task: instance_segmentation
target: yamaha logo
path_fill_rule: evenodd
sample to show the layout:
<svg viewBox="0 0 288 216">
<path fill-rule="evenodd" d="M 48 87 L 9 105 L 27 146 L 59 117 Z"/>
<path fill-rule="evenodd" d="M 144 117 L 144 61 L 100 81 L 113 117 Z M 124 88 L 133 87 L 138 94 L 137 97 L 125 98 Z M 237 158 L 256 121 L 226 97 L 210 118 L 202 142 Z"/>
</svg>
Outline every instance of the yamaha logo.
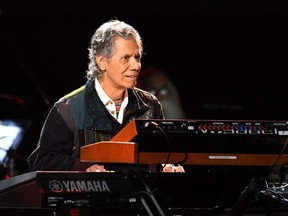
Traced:
<svg viewBox="0 0 288 216">
<path fill-rule="evenodd" d="M 57 193 L 61 192 L 63 191 L 63 187 L 60 181 L 56 180 L 53 180 L 49 182 L 49 189 L 54 192 Z"/>
<path fill-rule="evenodd" d="M 56 193 L 65 192 L 110 192 L 110 189 L 107 184 L 106 181 L 89 181 L 85 180 L 71 181 L 65 181 L 51 180 L 49 183 L 49 189 L 52 191 Z"/>
</svg>

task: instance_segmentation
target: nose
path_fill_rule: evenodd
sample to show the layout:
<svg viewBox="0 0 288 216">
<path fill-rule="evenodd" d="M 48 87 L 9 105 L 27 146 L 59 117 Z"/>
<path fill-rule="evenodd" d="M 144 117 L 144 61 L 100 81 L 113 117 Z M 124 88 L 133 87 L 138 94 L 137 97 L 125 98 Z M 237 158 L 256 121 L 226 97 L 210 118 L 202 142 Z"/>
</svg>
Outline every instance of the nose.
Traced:
<svg viewBox="0 0 288 216">
<path fill-rule="evenodd" d="M 140 71 L 141 67 L 141 61 L 140 60 L 135 58 L 131 58 L 130 65 L 131 69 L 134 70 Z"/>
</svg>

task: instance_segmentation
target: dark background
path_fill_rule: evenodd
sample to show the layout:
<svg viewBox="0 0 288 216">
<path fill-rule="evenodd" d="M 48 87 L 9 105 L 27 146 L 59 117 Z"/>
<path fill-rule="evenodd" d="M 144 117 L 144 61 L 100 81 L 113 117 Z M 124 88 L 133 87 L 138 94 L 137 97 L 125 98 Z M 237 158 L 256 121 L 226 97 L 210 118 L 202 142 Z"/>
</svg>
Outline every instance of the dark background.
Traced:
<svg viewBox="0 0 288 216">
<path fill-rule="evenodd" d="M 188 1 L 97 1 L 12 1 L 0 1 L 0 67 L 1 79 L 0 83 L 1 105 L 0 118 L 29 118 L 32 123 L 17 151 L 19 161 L 17 166 L 20 173 L 28 171 L 25 159 L 36 146 L 42 124 L 49 109 L 60 97 L 84 84 L 88 60 L 88 46 L 92 35 L 98 26 L 109 19 L 118 18 L 134 26 L 144 38 L 144 54 L 141 67 L 154 66 L 164 69 L 178 89 L 187 118 L 222 119 L 256 119 L 287 120 L 287 80 L 288 14 L 287 1 L 266 0 L 252 1 L 220 1 L 210 0 Z M 20 104 L 14 99 L 22 99 L 24 103 Z"/>
</svg>

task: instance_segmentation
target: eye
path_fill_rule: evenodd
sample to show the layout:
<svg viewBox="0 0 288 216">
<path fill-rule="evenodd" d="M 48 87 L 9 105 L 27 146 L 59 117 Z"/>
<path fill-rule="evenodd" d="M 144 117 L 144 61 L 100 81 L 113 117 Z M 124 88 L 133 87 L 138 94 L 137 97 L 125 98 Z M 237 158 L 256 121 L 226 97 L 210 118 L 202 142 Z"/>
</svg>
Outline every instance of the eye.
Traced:
<svg viewBox="0 0 288 216">
<path fill-rule="evenodd" d="M 140 55 L 136 55 L 135 58 L 139 63 L 141 59 L 141 56 Z"/>
<path fill-rule="evenodd" d="M 126 55 L 124 56 L 123 56 L 122 60 L 127 61 L 129 61 L 130 56 Z"/>
</svg>

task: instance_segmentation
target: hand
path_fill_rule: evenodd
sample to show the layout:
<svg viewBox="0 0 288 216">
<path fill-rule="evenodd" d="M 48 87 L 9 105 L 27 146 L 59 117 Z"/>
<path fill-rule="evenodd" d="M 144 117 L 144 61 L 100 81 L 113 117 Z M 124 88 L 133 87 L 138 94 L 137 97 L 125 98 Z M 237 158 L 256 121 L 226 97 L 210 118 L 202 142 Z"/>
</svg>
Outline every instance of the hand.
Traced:
<svg viewBox="0 0 288 216">
<path fill-rule="evenodd" d="M 164 166 L 162 170 L 162 172 L 177 173 L 184 173 L 185 171 L 183 167 L 184 166 L 178 165 L 176 165 L 176 166 L 172 164 L 162 164 L 162 166 Z"/>
<path fill-rule="evenodd" d="M 103 165 L 93 164 L 93 165 L 87 168 L 86 171 L 87 172 L 112 172 L 114 171 L 109 171 L 105 169 Z"/>
</svg>

